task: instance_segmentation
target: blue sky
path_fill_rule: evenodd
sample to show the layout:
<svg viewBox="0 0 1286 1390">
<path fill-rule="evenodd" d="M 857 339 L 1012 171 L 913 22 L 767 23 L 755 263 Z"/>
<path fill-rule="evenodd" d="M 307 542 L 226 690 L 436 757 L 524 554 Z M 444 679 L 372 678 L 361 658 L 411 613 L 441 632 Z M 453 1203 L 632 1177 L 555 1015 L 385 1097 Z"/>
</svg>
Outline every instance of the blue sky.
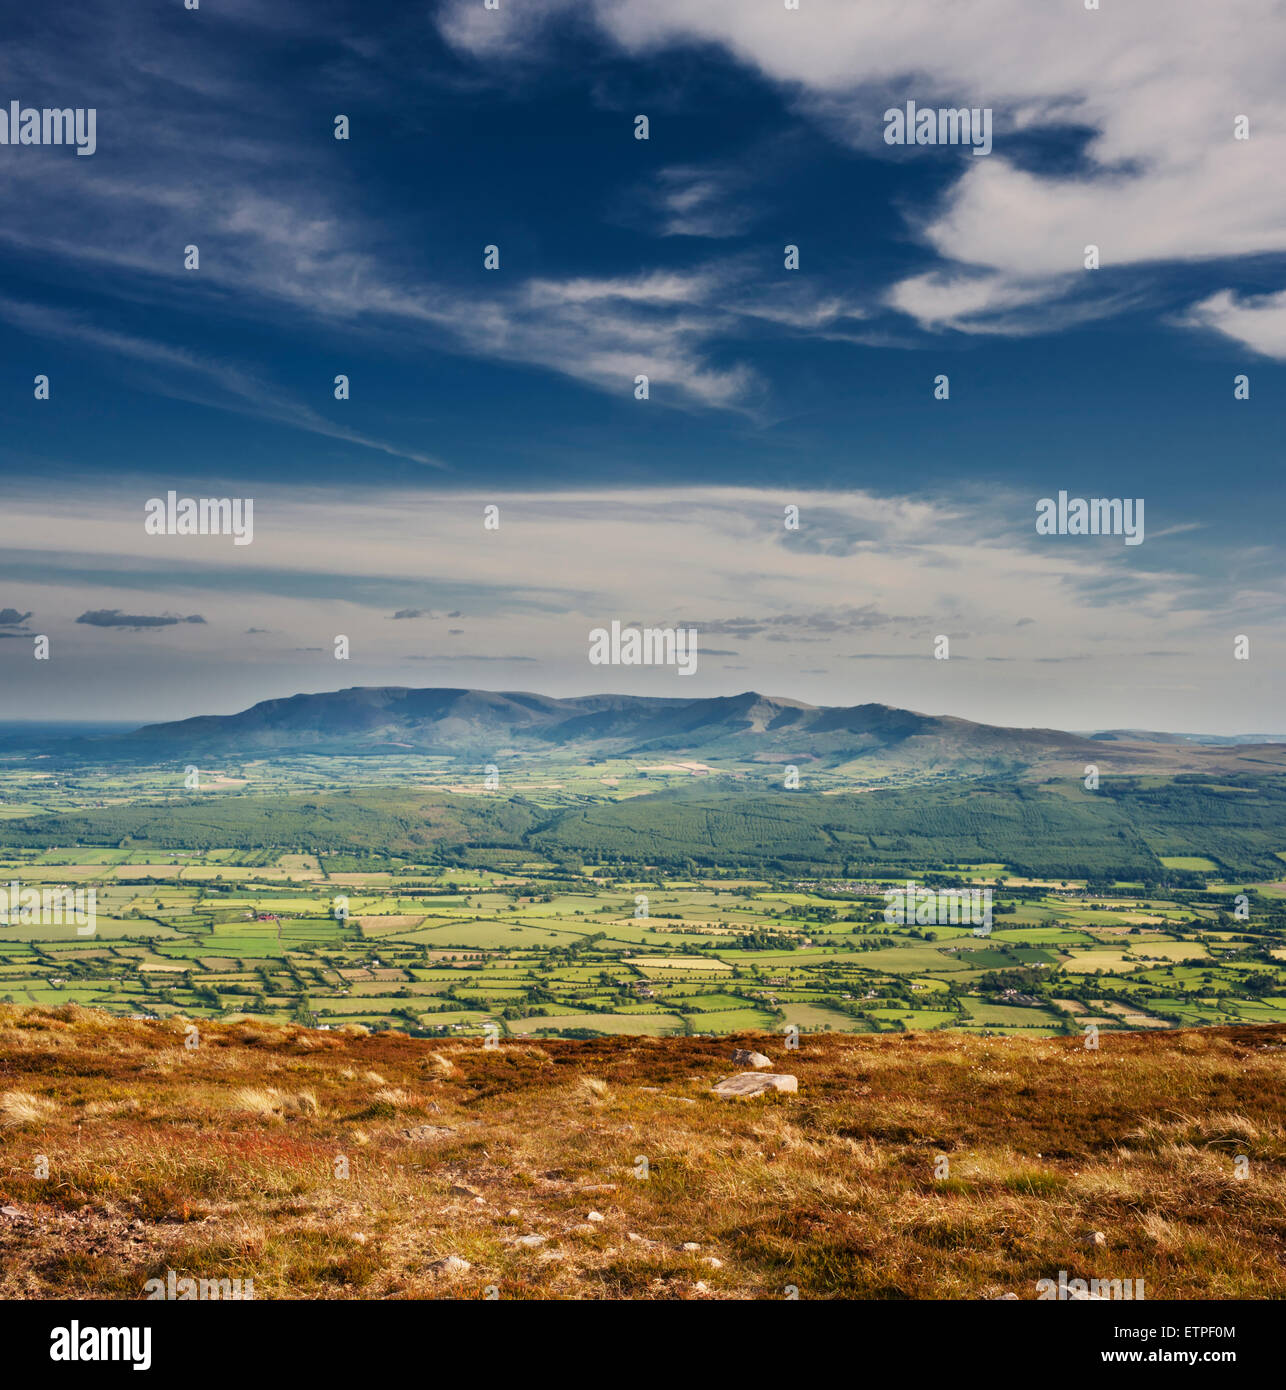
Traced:
<svg viewBox="0 0 1286 1390">
<path fill-rule="evenodd" d="M 756 688 L 831 703 L 873 699 L 1000 722 L 1273 731 L 1282 603 L 1280 447 L 1286 333 L 1285 12 L 1277 0 L 1157 0 L 1049 13 L 1018 0 L 883 4 L 515 0 L 419 4 L 60 4 L 12 22 L 0 103 L 97 108 L 97 152 L 0 145 L 0 362 L 5 422 L 0 458 L 10 520 L 0 577 L 0 664 L 12 717 L 158 717 L 235 708 L 265 696 L 369 682 L 505 686 L 569 693 L 608 686 L 682 695 Z M 714 650 L 693 680 L 586 666 L 585 629 L 611 618 L 704 623 Z M 144 536 L 144 501 L 167 491 L 256 498 L 256 541 Z M 1147 542 L 1033 535 L 1035 501 L 1056 492 L 1146 498 Z M 993 110 L 994 150 L 886 145 L 882 113 L 906 102 Z M 925 652 L 940 631 L 958 638 L 949 677 Z M 202 623 L 77 622 L 101 611 L 139 618 L 202 616 Z M 502 531 L 484 537 L 477 517 L 487 501 L 502 505 Z M 328 657 L 331 634 L 353 637 L 347 666 Z M 1237 633 L 1252 635 L 1252 661 L 1230 665 Z M 51 661 L 32 662 L 33 633 L 51 636 Z M 779 524 L 789 503 L 802 507 L 799 533 Z M 50 400 L 32 398 L 35 373 L 50 375 Z M 1083 269 L 1088 243 L 1101 245 L 1102 269 Z"/>
</svg>

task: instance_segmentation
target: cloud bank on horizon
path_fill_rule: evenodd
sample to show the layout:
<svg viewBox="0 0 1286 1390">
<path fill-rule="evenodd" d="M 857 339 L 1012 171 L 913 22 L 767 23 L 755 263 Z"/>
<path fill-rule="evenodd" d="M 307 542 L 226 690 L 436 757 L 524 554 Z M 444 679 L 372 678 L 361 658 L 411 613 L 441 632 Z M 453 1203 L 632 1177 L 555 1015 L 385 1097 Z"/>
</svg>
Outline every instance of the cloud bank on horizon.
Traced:
<svg viewBox="0 0 1286 1390">
<path fill-rule="evenodd" d="M 1274 556 L 1248 555 L 1234 575 L 1218 574 L 1218 554 L 1205 553 L 1206 578 L 1188 572 L 1203 535 L 1180 528 L 1150 538 L 1145 565 L 1115 537 L 1096 537 L 1088 550 L 1065 535 L 1050 545 L 1019 525 L 979 548 L 977 534 L 992 523 L 998 499 L 984 492 L 956 500 L 814 492 L 691 487 L 682 489 L 513 493 L 499 503 L 499 529 L 484 534 L 481 520 L 494 494 L 413 491 L 358 500 L 284 492 L 260 497 L 257 541 L 232 555 L 228 536 L 158 536 L 140 553 L 132 509 L 115 494 L 97 496 L 91 517 L 73 500 L 21 502 L 13 518 L 26 543 L 0 561 L 0 588 L 21 595 L 33 611 L 6 611 L 21 632 L 49 635 L 67 669 L 93 671 L 93 712 L 146 719 L 235 710 L 267 696 L 353 685 L 472 685 L 570 695 L 600 690 L 675 695 L 728 693 L 750 687 L 823 704 L 881 702 L 993 722 L 1082 728 L 1137 725 L 1140 708 L 1166 727 L 1272 733 L 1276 665 L 1267 644 L 1238 685 L 1230 682 L 1227 635 L 1249 605 L 1260 614 L 1255 639 L 1286 614 Z M 624 624 L 693 626 L 699 634 L 700 667 L 689 681 L 664 668 L 588 666 L 587 635 L 615 618 Z M 41 664 L 14 653 L 5 676 L 13 706 L 65 717 L 86 713 L 84 688 L 74 682 L 51 690 Z M 186 616 L 143 609 L 161 592 Z M 934 660 L 935 638 L 950 636 L 951 660 Z M 80 611 L 89 589 L 101 596 L 102 608 Z M 798 530 L 782 524 L 787 507 L 800 508 Z M 346 659 L 335 660 L 334 635 L 346 638 Z"/>
</svg>

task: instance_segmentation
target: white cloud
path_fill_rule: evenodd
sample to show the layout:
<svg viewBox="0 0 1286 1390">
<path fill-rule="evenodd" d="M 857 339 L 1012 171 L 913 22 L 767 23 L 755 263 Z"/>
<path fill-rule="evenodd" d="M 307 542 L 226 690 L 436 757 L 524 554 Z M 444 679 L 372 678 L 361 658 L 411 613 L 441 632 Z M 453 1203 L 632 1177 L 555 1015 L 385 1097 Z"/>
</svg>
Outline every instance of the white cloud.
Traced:
<svg viewBox="0 0 1286 1390">
<path fill-rule="evenodd" d="M 927 327 L 955 327 L 967 331 L 976 326 L 970 322 L 973 315 L 1027 306 L 1044 298 L 1046 293 L 1042 286 L 1033 284 L 1023 285 L 1000 275 L 935 271 L 902 280 L 889 292 L 888 301 L 892 307 L 915 318 Z"/>
<path fill-rule="evenodd" d="M 703 664 L 688 693 L 730 693 L 745 686 L 833 705 L 873 700 L 1000 722 L 1092 727 L 1155 722 L 1154 681 L 1180 678 L 1190 693 L 1165 710 L 1171 727 L 1231 727 L 1245 707 L 1245 729 L 1269 724 L 1281 657 L 1266 641 L 1257 646 L 1260 679 L 1240 695 L 1228 688 L 1231 633 L 1258 629 L 1286 606 L 1286 586 L 1268 555 L 1219 586 L 1204 587 L 1165 565 L 1172 551 L 1151 536 L 1141 549 L 1035 538 L 1033 498 L 995 494 L 963 499 L 701 487 L 548 493 L 428 490 L 338 496 L 298 489 L 255 489 L 255 542 L 235 550 L 225 537 L 143 537 L 143 504 L 156 480 L 119 479 L 108 494 L 15 495 L 6 507 L 9 530 L 24 545 L 0 596 L 50 636 L 66 672 L 94 671 L 94 699 L 128 698 L 139 713 L 186 714 L 296 689 L 406 682 L 406 661 L 415 656 L 415 683 L 494 685 L 500 659 L 525 658 L 523 686 L 556 694 L 611 687 L 674 694 L 661 675 L 587 667 L 586 634 L 607 619 L 698 622 L 719 650 L 735 645 L 743 671 L 732 682 L 715 659 Z M 86 609 L 203 614 L 205 625 L 170 628 L 134 643 L 73 621 Z M 43 677 L 17 642 L 0 643 L 16 711 L 48 696 L 26 688 Z M 442 624 L 387 621 L 400 608 L 458 612 L 456 638 Z M 352 665 L 317 656 L 340 631 L 353 641 Z M 938 632 L 952 636 L 952 663 L 923 661 Z M 483 505 L 500 505 L 501 530 L 483 532 Z M 802 509 L 798 533 L 782 527 L 787 499 Z M 1172 668 L 1138 656 L 1157 649 L 1177 652 Z M 1061 662 L 1057 689 L 1041 673 L 1053 658 Z M 164 692 L 166 710 L 138 708 Z M 1104 687 L 1102 663 L 1115 663 L 1112 684 Z M 272 638 L 245 636 L 251 626 L 271 630 Z M 1191 537 L 1176 543 L 1190 561 Z"/>
<path fill-rule="evenodd" d="M 1286 113 L 1279 93 L 1286 66 L 1286 18 L 1279 0 L 1241 0 L 1233 6 L 1204 0 L 1109 0 L 1098 10 L 1020 0 L 976 0 L 968 5 L 907 4 L 902 0 L 807 0 L 798 11 L 740 0 L 576 0 L 554 0 L 510 11 L 502 28 L 485 23 L 473 0 L 455 0 L 445 11 L 444 32 L 461 47 L 491 56 L 520 43 L 530 56 L 549 22 L 585 12 L 625 51 L 655 53 L 671 46 L 714 43 L 780 85 L 804 108 L 872 155 L 894 155 L 882 142 L 882 110 L 909 97 L 926 104 L 990 106 L 996 111 L 996 150 L 990 157 L 957 160 L 959 173 L 941 205 L 920 219 L 919 232 L 953 270 L 896 285 L 890 302 L 930 327 L 993 327 L 1022 332 L 1021 306 L 1038 313 L 1041 298 L 1064 296 L 1074 275 L 1086 293 L 1096 288 L 1081 264 L 1085 245 L 1097 244 L 1105 267 L 1230 258 L 1286 251 Z M 1073 123 L 1092 131 L 1083 166 L 1033 174 L 1005 154 L 1006 134 Z M 1249 116 L 1251 140 L 1233 140 L 1234 118 Z M 925 157 L 925 151 L 897 150 L 896 157 Z"/>
<path fill-rule="evenodd" d="M 474 287 L 439 282 L 433 262 L 388 253 L 394 241 L 356 197 L 357 178 L 322 140 L 302 143 L 285 169 L 270 98 L 220 50 L 188 82 L 232 111 L 262 113 L 212 134 L 205 116 L 178 105 L 158 124 L 153 107 L 157 74 L 185 68 L 187 48 L 153 27 L 124 41 L 120 81 L 110 95 L 113 138 L 133 153 L 125 175 L 106 163 L 85 179 L 78 162 L 6 161 L 0 189 L 33 214 L 0 226 L 0 245 L 100 273 L 96 283 L 137 301 L 173 304 L 177 287 L 196 305 L 275 321 L 283 304 L 321 326 L 402 347 L 408 340 L 549 371 L 627 399 L 636 374 L 647 373 L 663 401 L 742 409 L 761 394 L 753 371 L 719 357 L 717 347 L 757 325 L 863 343 L 849 321 L 869 317 L 879 301 L 925 328 L 996 333 L 1036 332 L 1120 310 L 1127 293 L 1080 268 L 1085 243 L 1099 244 L 1106 268 L 1173 260 L 1229 258 L 1286 250 L 1286 121 L 1278 91 L 1286 53 L 1280 0 L 1130 0 L 1093 12 L 1020 0 L 978 0 L 966 7 L 903 4 L 901 0 L 808 0 L 799 11 L 741 0 L 583 0 L 533 0 L 492 12 L 470 0 L 444 7 L 442 29 L 462 49 L 484 57 L 493 79 L 507 62 L 538 63 L 544 25 L 591 23 L 629 53 L 683 44 L 717 45 L 777 83 L 797 107 L 879 158 L 944 158 L 957 173 L 940 203 L 916 213 L 916 230 L 942 264 L 856 297 L 809 299 L 806 284 L 766 284 L 760 268 L 730 256 L 703 268 L 606 276 L 485 277 Z M 754 181 L 765 167 L 788 166 L 791 148 L 770 140 L 734 163 L 664 166 L 653 189 L 663 233 L 720 238 L 746 226 Z M 891 151 L 881 140 L 884 107 L 912 95 L 919 100 L 992 105 L 997 111 L 996 152 L 982 160 L 944 151 Z M 1005 155 L 1005 136 L 1073 120 L 1093 130 L 1086 164 L 1072 171 L 1031 173 Z M 13 47 L 16 76 L 46 68 L 48 82 L 76 90 L 92 71 L 101 84 L 100 46 L 88 25 L 58 43 Z M 1272 304 L 1214 297 L 1187 319 L 1276 354 Z M 323 434 L 347 437 L 304 409 L 231 391 L 229 400 Z M 197 228 L 210 229 L 200 277 L 185 275 L 178 252 Z M 277 11 L 277 28 L 312 23 L 298 6 Z M 1233 141 L 1232 119 L 1249 114 L 1252 140 Z M 246 0 L 238 22 L 259 23 Z"/>
<path fill-rule="evenodd" d="M 744 197 L 745 171 L 699 167 L 675 166 L 660 170 L 651 196 L 659 219 L 661 235 L 720 239 L 738 235 L 745 231 L 755 217 Z"/>
<path fill-rule="evenodd" d="M 1191 326 L 1211 329 L 1237 341 L 1259 354 L 1279 359 L 1286 359 L 1286 291 L 1264 296 L 1240 298 L 1229 291 L 1222 291 L 1194 305 L 1184 321 Z"/>
</svg>

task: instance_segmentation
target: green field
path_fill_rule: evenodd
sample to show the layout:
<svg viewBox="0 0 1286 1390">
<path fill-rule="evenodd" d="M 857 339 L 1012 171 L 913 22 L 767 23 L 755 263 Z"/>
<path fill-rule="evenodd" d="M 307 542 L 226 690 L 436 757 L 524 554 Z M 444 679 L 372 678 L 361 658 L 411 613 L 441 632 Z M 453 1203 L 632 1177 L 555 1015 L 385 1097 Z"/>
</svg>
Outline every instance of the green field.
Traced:
<svg viewBox="0 0 1286 1390">
<path fill-rule="evenodd" d="M 1112 1028 L 1286 1020 L 1286 899 L 1279 852 L 1286 839 L 1286 778 L 1118 778 L 1093 797 L 1077 784 L 976 782 L 806 796 L 642 774 L 621 759 L 603 781 L 573 767 L 529 772 L 506 799 L 465 793 L 442 762 L 340 759 L 320 765 L 303 760 L 250 767 L 232 791 L 180 797 L 162 770 L 116 769 L 62 782 L 0 767 L 0 883 L 95 892 L 97 912 L 92 938 L 43 919 L 0 922 L 0 999 L 45 1003 L 71 1000 L 137 1016 L 260 1017 L 334 1027 L 348 1022 L 421 1034 L 720 1034 L 760 1030 L 1078 1032 L 1087 1020 Z M 988 933 L 956 920 L 886 921 L 887 889 L 916 883 L 991 892 L 995 913 Z"/>
<path fill-rule="evenodd" d="M 600 866 L 571 874 L 553 864 L 460 872 L 426 860 L 368 859 L 365 872 L 347 865 L 338 886 L 325 861 L 285 850 L 229 879 L 229 847 L 184 852 L 183 879 L 157 884 L 151 859 L 123 865 L 121 850 L 10 850 L 0 864 L 0 880 L 93 887 L 100 907 L 92 937 L 78 937 L 71 926 L 19 921 L 0 927 L 0 999 L 43 1004 L 73 1001 L 133 1015 L 293 1019 L 329 1028 L 352 1022 L 425 1034 L 502 1032 L 511 1036 L 933 1029 L 997 1032 L 1078 1032 L 1087 1020 L 1111 1028 L 1286 1019 L 1286 909 L 1280 896 L 1242 882 L 1141 889 L 1076 881 L 993 883 L 994 927 L 986 936 L 950 922 L 927 928 L 885 921 L 885 881 L 754 879 L 742 869 L 712 877 L 653 873 L 623 884 Z M 1244 921 L 1228 913 L 1240 892 L 1249 906 Z M 633 916 L 637 893 L 647 896 L 649 916 Z"/>
</svg>

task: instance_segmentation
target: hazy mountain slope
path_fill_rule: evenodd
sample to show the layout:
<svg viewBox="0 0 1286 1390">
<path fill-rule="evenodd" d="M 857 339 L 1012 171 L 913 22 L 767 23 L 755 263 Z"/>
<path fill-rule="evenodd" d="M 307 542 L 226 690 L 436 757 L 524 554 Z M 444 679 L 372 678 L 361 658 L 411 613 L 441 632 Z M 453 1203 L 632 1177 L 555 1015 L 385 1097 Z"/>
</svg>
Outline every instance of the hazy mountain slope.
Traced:
<svg viewBox="0 0 1286 1390">
<path fill-rule="evenodd" d="M 402 747 L 447 754 L 482 748 L 575 749 L 605 754 L 662 751 L 710 752 L 745 759 L 788 757 L 834 761 L 919 740 L 938 742 L 945 749 L 1022 755 L 1029 751 L 1094 751 L 1090 740 L 1052 730 L 1002 729 L 958 719 L 928 716 L 875 704 L 829 709 L 748 691 L 736 696 L 692 699 L 602 695 L 559 699 L 529 693 L 385 687 L 359 688 L 261 702 L 235 715 L 201 717 L 144 727 L 121 739 L 102 740 L 103 749 L 172 749 L 240 755 L 292 750 L 372 751 Z"/>
<path fill-rule="evenodd" d="M 1006 728 L 868 703 L 847 707 L 820 707 L 749 691 L 735 696 L 690 698 L 609 695 L 557 698 L 531 693 L 448 688 L 357 687 L 264 701 L 241 712 L 146 726 L 129 734 L 64 744 L 60 752 L 90 759 L 170 760 L 256 758 L 299 753 L 333 754 L 418 752 L 474 761 L 508 756 L 588 759 L 613 756 L 659 756 L 846 769 L 853 774 L 923 771 L 970 776 L 1038 771 L 1081 772 L 1087 764 L 1109 763 L 1113 771 L 1209 771 L 1251 757 L 1279 766 L 1286 758 L 1283 745 L 1222 747 L 1148 740 L 1144 735 L 1106 740 L 1050 729 Z"/>
</svg>

